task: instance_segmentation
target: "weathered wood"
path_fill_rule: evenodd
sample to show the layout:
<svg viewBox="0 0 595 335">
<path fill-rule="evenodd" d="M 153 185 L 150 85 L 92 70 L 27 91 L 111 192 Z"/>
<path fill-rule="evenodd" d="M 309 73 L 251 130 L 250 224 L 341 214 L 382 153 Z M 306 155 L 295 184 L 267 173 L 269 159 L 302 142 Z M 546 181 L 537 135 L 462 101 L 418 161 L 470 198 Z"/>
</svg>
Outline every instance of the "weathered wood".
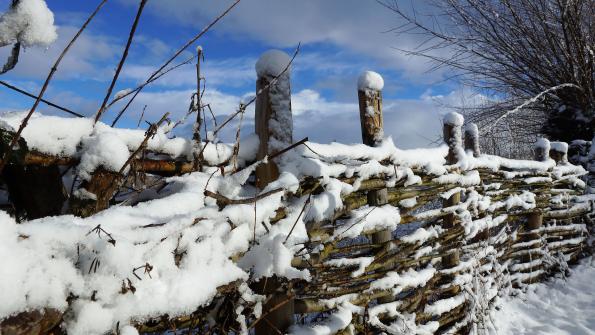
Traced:
<svg viewBox="0 0 595 335">
<path fill-rule="evenodd" d="M 282 150 L 291 145 L 293 141 L 292 137 L 291 102 L 290 77 L 289 69 L 284 73 L 257 73 L 255 115 L 255 131 L 260 141 L 257 159 L 261 160 Z M 257 323 L 255 329 L 256 335 L 286 333 L 289 327 L 293 324 L 294 302 L 290 292 L 280 292 L 282 285 L 276 277 L 264 278 L 253 285 L 256 293 L 267 295 L 267 301 L 263 307 L 263 321 Z M 257 167 L 255 172 L 256 186 L 261 189 L 279 177 L 279 171 L 275 162 L 271 159 Z M 266 62 L 265 55 L 259 61 Z M 279 79 L 273 83 L 274 78 Z M 282 307 L 276 306 L 282 303 Z"/>
<path fill-rule="evenodd" d="M 62 313 L 57 310 L 49 308 L 41 310 L 37 310 L 22 312 L 4 319 L 0 323 L 0 334 L 5 335 L 44 335 L 48 333 L 62 321 Z"/>
<path fill-rule="evenodd" d="M 108 171 L 102 168 L 98 168 L 92 175 L 90 180 L 82 182 L 79 188 L 71 195 L 70 202 L 70 210 L 72 214 L 83 217 L 88 217 L 100 211 L 108 208 L 110 201 L 118 189 L 123 176 L 115 172 Z"/>
<path fill-rule="evenodd" d="M 289 328 L 293 323 L 293 316 L 295 312 L 294 297 L 290 291 L 283 291 L 282 281 L 278 277 L 274 276 L 270 278 L 263 278 L 259 281 L 251 285 L 254 291 L 267 296 L 267 301 L 263 304 L 262 311 L 263 316 L 261 321 L 257 322 L 254 327 L 256 334 L 276 334 L 280 333 L 285 334 Z"/>
<path fill-rule="evenodd" d="M 258 160 L 264 159 L 267 155 L 271 155 L 289 145 L 293 142 L 292 136 L 293 132 L 291 119 L 287 120 L 287 108 L 291 114 L 291 104 L 290 75 L 288 70 L 286 73 L 280 75 L 275 83 L 272 83 L 274 76 L 279 74 L 259 74 L 256 84 L 256 89 L 257 95 L 255 105 L 255 131 L 259 138 L 260 142 L 259 149 L 256 156 Z M 256 172 L 256 183 L 259 188 L 264 188 L 269 182 L 277 179 L 279 175 L 278 167 L 273 161 L 269 161 L 257 167 Z"/>
<path fill-rule="evenodd" d="M 358 94 L 360 121 L 362 139 L 363 143 L 369 146 L 376 146 L 380 144 L 383 138 L 382 92 L 379 90 L 374 90 L 369 88 L 364 90 L 358 89 Z M 371 206 L 381 206 L 388 203 L 388 191 L 386 187 L 381 189 L 368 191 L 367 196 L 367 203 Z M 376 244 L 383 243 L 391 240 L 392 234 L 392 230 L 384 230 L 372 234 L 372 242 Z M 379 303 L 385 303 L 390 301 L 392 297 L 379 298 Z"/>
</svg>

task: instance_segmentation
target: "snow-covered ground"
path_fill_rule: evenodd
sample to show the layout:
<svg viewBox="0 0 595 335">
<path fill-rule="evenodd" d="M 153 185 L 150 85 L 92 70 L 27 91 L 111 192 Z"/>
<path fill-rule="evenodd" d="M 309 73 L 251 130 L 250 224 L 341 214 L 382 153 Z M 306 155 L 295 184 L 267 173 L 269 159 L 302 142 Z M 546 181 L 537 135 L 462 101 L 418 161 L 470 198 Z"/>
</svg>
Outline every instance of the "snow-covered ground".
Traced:
<svg viewBox="0 0 595 335">
<path fill-rule="evenodd" d="M 571 270 L 571 275 L 565 279 L 560 278 L 551 280 L 545 283 L 533 285 L 523 296 L 513 297 L 504 302 L 501 310 L 495 313 L 495 322 L 498 329 L 498 334 L 541 334 L 572 335 L 595 334 L 595 259 L 589 257 Z"/>
</svg>

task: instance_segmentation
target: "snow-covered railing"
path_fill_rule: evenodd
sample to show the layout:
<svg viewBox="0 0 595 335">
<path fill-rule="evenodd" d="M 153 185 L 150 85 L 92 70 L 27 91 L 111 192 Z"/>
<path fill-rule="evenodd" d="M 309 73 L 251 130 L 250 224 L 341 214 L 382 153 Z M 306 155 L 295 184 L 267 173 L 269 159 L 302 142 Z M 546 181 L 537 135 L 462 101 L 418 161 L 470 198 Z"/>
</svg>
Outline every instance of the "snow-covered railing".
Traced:
<svg viewBox="0 0 595 335">
<path fill-rule="evenodd" d="M 382 77 L 369 71 L 361 77 L 358 85 L 363 144 L 320 144 L 292 139 L 289 73 L 279 76 L 289 59 L 277 52 L 268 54 L 258 65 L 259 88 L 265 91 L 256 99 L 257 133 L 233 145 L 202 143 L 204 164 L 191 174 L 194 145 L 188 140 L 169 137 L 165 121 L 145 131 L 116 129 L 84 119 L 70 119 L 37 115 L 32 118 L 3 173 L 13 215 L 0 213 L 0 302 L 0 325 L 3 331 L 47 333 L 59 325 L 70 334 L 147 333 L 190 328 L 199 333 L 313 334 L 358 333 L 423 334 L 467 332 L 478 324 L 490 328 L 490 312 L 500 296 L 559 271 L 588 251 L 586 238 L 592 228 L 595 197 L 585 191 L 585 169 L 568 163 L 565 145 L 541 140 L 536 146 L 536 160 L 512 160 L 480 153 L 477 127 L 465 125 L 463 117 L 453 112 L 444 118 L 445 145 L 433 149 L 401 150 L 382 134 Z M 3 150 L 23 115 L 3 116 Z"/>
</svg>

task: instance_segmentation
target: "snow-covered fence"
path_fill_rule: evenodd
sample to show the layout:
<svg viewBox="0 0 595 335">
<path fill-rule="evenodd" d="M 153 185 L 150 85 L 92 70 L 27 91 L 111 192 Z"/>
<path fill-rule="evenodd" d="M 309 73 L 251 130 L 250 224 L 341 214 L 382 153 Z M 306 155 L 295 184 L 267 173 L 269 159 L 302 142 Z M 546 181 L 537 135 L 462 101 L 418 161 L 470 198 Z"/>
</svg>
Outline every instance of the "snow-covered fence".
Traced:
<svg viewBox="0 0 595 335">
<path fill-rule="evenodd" d="M 34 115 L 3 174 L 15 218 L 0 213 L 0 320 L 3 334 L 46 333 L 61 325 L 69 334 L 144 333 L 187 328 L 199 333 L 314 334 L 387 333 L 463 333 L 491 328 L 491 311 L 500 296 L 546 277 L 588 252 L 586 238 L 592 226 L 595 196 L 586 192 L 584 168 L 567 163 L 567 146 L 542 140 L 536 146 L 536 160 L 515 160 L 480 154 L 478 128 L 467 124 L 463 137 L 464 118 L 454 112 L 444 118 L 445 145 L 431 149 L 401 150 L 382 134 L 381 76 L 368 72 L 361 79 L 358 86 L 363 144 L 319 144 L 305 141 L 292 144 L 289 74 L 273 77 L 285 68 L 288 58 L 273 52 L 257 67 L 262 94 L 257 97 L 256 133 L 235 144 L 202 143 L 202 169 L 193 173 L 193 141 L 168 137 L 169 125 L 157 123 L 148 131 L 115 129 L 88 119 L 71 119 Z M 69 208 L 58 201 L 41 213 L 33 210 L 56 193 L 72 201 L 86 200 L 82 206 Z M 23 115 L 3 116 L 3 151 Z M 69 175 L 85 181 L 63 187 Z"/>
</svg>

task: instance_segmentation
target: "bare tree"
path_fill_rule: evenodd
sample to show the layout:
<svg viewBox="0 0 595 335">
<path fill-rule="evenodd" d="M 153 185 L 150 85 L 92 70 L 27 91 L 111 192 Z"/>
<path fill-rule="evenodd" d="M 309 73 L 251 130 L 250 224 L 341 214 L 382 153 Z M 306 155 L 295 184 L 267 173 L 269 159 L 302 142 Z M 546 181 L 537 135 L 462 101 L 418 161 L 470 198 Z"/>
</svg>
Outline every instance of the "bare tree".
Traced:
<svg viewBox="0 0 595 335">
<path fill-rule="evenodd" d="M 414 50 L 404 50 L 407 54 L 427 57 L 435 63 L 434 69 L 447 67 L 453 70 L 453 77 L 488 97 L 482 105 L 464 109 L 467 118 L 477 123 L 484 134 L 484 144 L 488 152 L 517 156 L 524 153 L 517 148 L 533 142 L 536 136 L 546 136 L 554 140 L 571 141 L 575 139 L 591 140 L 594 132 L 595 88 L 595 0 L 427 0 L 431 7 L 431 13 L 421 15 L 419 6 L 410 9 L 399 5 L 396 0 L 386 1 L 377 0 L 405 20 L 405 24 L 395 29 L 398 34 L 415 33 L 423 35 L 424 39 Z"/>
</svg>

